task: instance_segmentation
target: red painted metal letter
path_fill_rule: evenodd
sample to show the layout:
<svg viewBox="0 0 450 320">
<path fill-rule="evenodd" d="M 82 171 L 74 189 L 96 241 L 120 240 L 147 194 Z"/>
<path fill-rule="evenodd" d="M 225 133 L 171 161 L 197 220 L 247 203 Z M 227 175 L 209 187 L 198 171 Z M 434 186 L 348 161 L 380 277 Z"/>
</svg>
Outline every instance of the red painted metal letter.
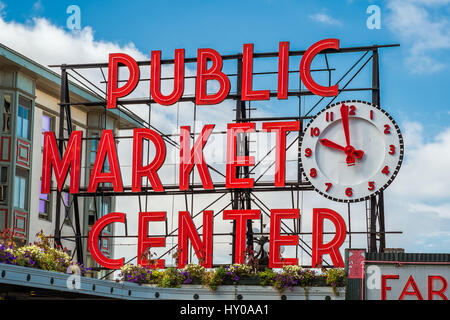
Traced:
<svg viewBox="0 0 450 320">
<path fill-rule="evenodd" d="M 418 300 L 423 300 L 423 298 L 417 285 L 412 275 L 408 278 L 408 280 L 399 298 L 399 300 L 403 300 L 405 295 L 416 296 Z M 412 287 L 413 291 L 407 291 L 410 286 Z"/>
<path fill-rule="evenodd" d="M 132 192 L 141 192 L 142 177 L 146 175 L 150 182 L 154 191 L 160 192 L 165 191 L 158 176 L 157 171 L 161 166 L 165 160 L 166 150 L 164 142 L 161 136 L 156 132 L 150 129 L 142 128 L 134 129 L 133 138 L 133 157 L 132 180 Z M 153 142 L 156 150 L 155 153 L 155 157 L 151 163 L 145 166 L 142 165 L 142 143 L 143 139 L 148 139 Z"/>
<path fill-rule="evenodd" d="M 278 73 L 278 82 L 277 99 L 288 99 L 288 90 L 289 68 L 289 42 L 279 42 L 279 50 Z"/>
<path fill-rule="evenodd" d="M 226 175 L 226 188 L 253 188 L 253 178 L 236 178 L 236 167 L 241 166 L 254 166 L 254 156 L 236 156 L 237 146 L 237 134 L 247 132 L 254 132 L 255 128 L 255 123 L 235 123 L 233 124 L 228 124 L 227 137 L 227 152 Z"/>
<path fill-rule="evenodd" d="M 184 49 L 175 49 L 174 72 L 174 87 L 173 92 L 169 95 L 163 95 L 161 92 L 161 72 L 160 67 L 161 51 L 152 51 L 151 56 L 151 79 L 150 83 L 151 89 L 151 95 L 155 102 L 162 105 L 171 105 L 175 103 L 179 100 L 183 93 L 184 89 Z"/>
<path fill-rule="evenodd" d="M 62 159 L 60 157 L 56 141 L 54 132 L 50 131 L 44 133 L 43 165 L 42 166 L 42 179 L 41 192 L 45 194 L 50 193 L 51 172 L 52 166 L 53 166 L 59 192 L 63 186 L 70 166 L 70 193 L 79 193 L 80 173 L 81 152 L 82 138 L 82 131 L 73 131 L 71 135 Z"/>
<path fill-rule="evenodd" d="M 119 212 L 113 212 L 104 216 L 95 222 L 89 234 L 89 239 L 88 243 L 90 252 L 95 261 L 105 268 L 114 269 L 119 269 L 123 266 L 124 262 L 124 258 L 116 259 L 111 259 L 104 256 L 100 250 L 98 244 L 98 238 L 101 232 L 105 227 L 111 223 L 116 222 L 126 223 L 126 214 Z"/>
<path fill-rule="evenodd" d="M 205 210 L 203 213 L 203 244 L 201 241 L 192 219 L 187 211 L 180 211 L 178 221 L 179 221 L 178 234 L 178 248 L 179 252 L 178 261 L 178 268 L 182 268 L 187 264 L 188 254 L 188 239 L 190 239 L 195 252 L 199 261 L 199 264 L 206 268 L 212 268 L 213 238 L 213 211 L 209 210 Z"/>
<path fill-rule="evenodd" d="M 222 59 L 219 53 L 212 49 L 198 49 L 197 62 L 196 96 L 196 105 L 208 105 L 217 104 L 223 101 L 229 93 L 231 85 L 227 76 L 221 71 L 222 67 Z M 207 94 L 207 80 L 217 80 L 219 83 L 219 89 L 217 93 L 213 94 Z M 212 65 L 210 69 L 207 70 L 207 64 L 208 60 L 212 60 Z"/>
<path fill-rule="evenodd" d="M 346 225 L 343 219 L 336 211 L 325 208 L 318 208 L 320 209 L 313 208 L 313 232 L 312 255 L 312 268 L 320 267 L 322 262 L 322 256 L 325 254 L 329 254 L 335 267 L 345 267 L 339 249 L 346 237 Z M 325 244 L 323 242 L 323 231 L 324 219 L 330 220 L 334 225 L 336 230 L 334 238 L 329 243 Z"/>
<path fill-rule="evenodd" d="M 189 175 L 196 164 L 204 189 L 213 189 L 214 187 L 209 172 L 208 167 L 204 159 L 203 150 L 209 136 L 215 126 L 214 124 L 210 124 L 204 126 L 200 135 L 195 142 L 191 151 L 189 153 L 190 147 L 190 126 L 180 126 L 180 169 L 179 180 L 180 190 L 188 190 L 189 186 Z"/>
<path fill-rule="evenodd" d="M 381 282 L 381 300 L 386 300 L 387 292 L 387 291 L 391 290 L 391 286 L 387 286 L 387 280 L 390 279 L 399 279 L 399 275 L 382 275 Z"/>
<path fill-rule="evenodd" d="M 448 299 L 445 294 L 444 294 L 447 289 L 448 285 L 446 280 L 444 277 L 436 275 L 431 275 L 429 276 L 428 277 L 428 300 L 433 300 L 433 295 L 437 295 L 441 297 L 444 300 L 448 300 Z M 433 289 L 433 280 L 439 280 L 442 284 L 442 285 L 441 289 L 437 291 Z"/>
<path fill-rule="evenodd" d="M 299 131 L 300 124 L 299 121 L 292 121 L 290 122 L 277 122 L 263 123 L 262 127 L 263 130 L 271 132 L 272 131 L 276 132 L 276 148 L 275 171 L 275 187 L 283 187 L 285 184 L 285 175 L 286 153 L 286 132 L 291 131 Z"/>
<path fill-rule="evenodd" d="M 116 108 L 117 104 L 117 99 L 126 96 L 132 92 L 135 88 L 139 80 L 139 68 L 135 60 L 128 55 L 121 53 L 113 53 L 109 55 L 108 76 L 107 104 L 107 108 Z M 125 65 L 129 69 L 130 75 L 128 80 L 125 85 L 119 88 L 117 87 L 118 81 L 118 77 L 119 63 Z"/>
<path fill-rule="evenodd" d="M 99 183 L 112 183 L 114 192 L 122 192 L 123 188 L 120 170 L 118 160 L 117 153 L 112 130 L 103 130 L 94 164 L 92 171 L 88 188 L 87 192 L 96 192 Z M 102 172 L 104 165 L 106 155 L 109 163 L 109 172 Z"/>
<path fill-rule="evenodd" d="M 268 100 L 270 96 L 270 90 L 259 90 L 252 91 L 253 66 L 253 44 L 244 44 L 243 50 L 242 71 L 243 76 L 242 77 L 242 88 L 241 99 L 242 101 L 257 100 Z"/>
<path fill-rule="evenodd" d="M 325 49 L 339 49 L 339 39 L 324 39 L 312 45 L 304 54 L 301 61 L 300 66 L 300 75 L 302 80 L 307 88 L 313 93 L 320 96 L 336 96 L 338 93 L 338 84 L 328 87 L 322 86 L 316 83 L 312 78 L 310 71 L 310 66 L 312 61 L 316 55 L 320 52 Z"/>
<path fill-rule="evenodd" d="M 260 219 L 260 210 L 224 210 L 223 215 L 223 220 L 236 220 L 235 249 L 235 263 L 241 264 L 245 263 L 246 231 L 246 224 L 247 220 L 254 219 Z"/>
<path fill-rule="evenodd" d="M 148 223 L 151 221 L 166 221 L 166 212 L 139 212 L 138 235 L 138 244 L 137 261 L 138 265 L 145 266 L 149 266 L 152 268 L 164 268 L 165 264 L 164 259 L 159 259 L 153 262 L 148 260 L 146 257 L 152 247 L 165 247 L 165 237 L 153 237 L 149 238 L 148 235 L 149 228 Z"/>
<path fill-rule="evenodd" d="M 280 259 L 280 246 L 298 246 L 298 236 L 294 235 L 289 235 L 281 236 L 280 233 L 281 219 L 299 219 L 299 209 L 272 209 L 270 216 L 270 239 L 269 262 L 269 268 L 280 268 L 286 265 L 298 265 L 298 258 L 288 258 Z"/>
</svg>

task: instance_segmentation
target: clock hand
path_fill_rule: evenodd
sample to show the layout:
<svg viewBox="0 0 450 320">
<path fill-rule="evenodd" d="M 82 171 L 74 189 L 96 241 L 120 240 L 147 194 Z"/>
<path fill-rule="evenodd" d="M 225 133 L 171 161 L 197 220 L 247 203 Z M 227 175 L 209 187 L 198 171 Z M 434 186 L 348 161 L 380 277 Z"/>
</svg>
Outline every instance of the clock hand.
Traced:
<svg viewBox="0 0 450 320">
<path fill-rule="evenodd" d="M 363 157 L 364 153 L 362 150 L 355 150 L 354 149 L 353 154 L 356 158 L 361 159 Z"/>
<path fill-rule="evenodd" d="M 349 114 L 348 106 L 347 106 L 344 104 L 343 103 L 340 109 L 341 117 L 347 146 L 350 146 L 350 140 L 349 127 L 349 123 L 348 112 Z"/>
<path fill-rule="evenodd" d="M 355 163 L 355 159 L 352 154 L 348 154 L 346 158 L 346 162 L 348 166 L 353 166 Z"/>
<path fill-rule="evenodd" d="M 353 156 L 359 159 L 361 159 L 364 153 L 362 150 L 355 150 L 352 146 L 344 147 L 330 140 L 323 138 L 325 139 L 318 140 L 320 141 L 322 145 L 335 149 L 343 151 L 349 156 L 349 161 L 352 162 L 351 160 Z"/>
<path fill-rule="evenodd" d="M 322 145 L 328 147 L 343 151 L 345 151 L 345 147 L 342 146 L 337 144 L 334 142 L 327 139 L 321 139 L 320 141 Z"/>
</svg>

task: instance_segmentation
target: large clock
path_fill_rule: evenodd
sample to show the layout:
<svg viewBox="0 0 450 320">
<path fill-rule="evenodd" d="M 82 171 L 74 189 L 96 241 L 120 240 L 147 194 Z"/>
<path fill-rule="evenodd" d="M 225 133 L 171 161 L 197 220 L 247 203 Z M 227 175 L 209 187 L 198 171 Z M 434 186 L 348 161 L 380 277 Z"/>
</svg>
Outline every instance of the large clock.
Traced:
<svg viewBox="0 0 450 320">
<path fill-rule="evenodd" d="M 302 135 L 300 162 L 304 175 L 318 193 L 332 200 L 342 202 L 355 202 L 365 200 L 385 189 L 392 182 L 399 170 L 403 159 L 404 149 L 403 141 L 399 127 L 388 113 L 379 107 L 367 102 L 356 100 L 351 100 L 332 104 L 321 111 L 309 122 Z"/>
</svg>

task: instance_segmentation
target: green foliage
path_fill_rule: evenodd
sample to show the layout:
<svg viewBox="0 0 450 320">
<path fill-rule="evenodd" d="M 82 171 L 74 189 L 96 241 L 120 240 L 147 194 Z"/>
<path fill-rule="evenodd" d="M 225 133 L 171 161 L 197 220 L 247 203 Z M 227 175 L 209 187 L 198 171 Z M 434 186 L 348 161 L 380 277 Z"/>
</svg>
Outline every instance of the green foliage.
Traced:
<svg viewBox="0 0 450 320">
<path fill-rule="evenodd" d="M 138 283 L 143 283 L 156 284 L 161 287 L 178 287 L 183 284 L 195 283 L 194 279 L 201 280 L 202 285 L 209 288 L 214 291 L 220 286 L 232 282 L 236 284 L 244 283 L 243 279 L 249 278 L 259 282 L 260 286 L 272 286 L 281 292 L 287 288 L 298 286 L 304 287 L 328 285 L 334 287 L 345 286 L 345 272 L 341 269 L 333 269 L 323 270 L 323 274 L 313 270 L 291 265 L 285 266 L 280 270 L 275 270 L 267 268 L 263 271 L 255 273 L 250 266 L 236 264 L 226 267 L 221 266 L 215 269 L 207 270 L 202 266 L 194 264 L 188 264 L 183 269 L 169 268 L 162 270 L 152 270 L 139 266 L 126 265 L 122 269 L 122 280 Z"/>
<path fill-rule="evenodd" d="M 277 273 L 271 269 L 267 268 L 265 270 L 258 273 L 258 275 L 260 279 L 260 285 L 265 286 L 273 286 L 275 281 L 275 276 L 276 278 Z"/>
<path fill-rule="evenodd" d="M 226 272 L 227 278 L 234 282 L 235 282 L 239 281 L 242 277 L 254 275 L 252 267 L 244 264 L 234 264 L 229 266 L 226 270 Z"/>
<path fill-rule="evenodd" d="M 346 280 L 346 275 L 344 269 L 336 268 L 332 269 L 328 269 L 325 274 L 326 276 L 326 283 L 334 288 L 337 287 L 345 286 Z"/>
<path fill-rule="evenodd" d="M 201 280 L 205 272 L 205 268 L 203 266 L 196 264 L 188 264 L 181 270 L 184 272 L 191 278 Z"/>
<path fill-rule="evenodd" d="M 124 281 L 132 282 L 134 283 L 141 284 L 145 283 L 150 284 L 157 284 L 161 280 L 163 273 L 156 269 L 152 269 L 148 267 L 136 266 L 128 263 L 121 268 L 121 276 Z"/>
<path fill-rule="evenodd" d="M 89 269 L 73 261 L 71 257 L 61 247 L 55 248 L 50 238 L 45 236 L 42 231 L 37 234 L 38 240 L 34 244 L 22 245 L 14 240 L 14 234 L 6 230 L 0 237 L 1 246 L 0 247 L 0 257 L 4 257 L 0 262 L 12 264 L 27 267 L 31 267 L 50 271 L 63 272 L 65 273 L 70 266 L 75 265 L 80 269 L 80 272 L 83 276 Z"/>
<path fill-rule="evenodd" d="M 183 276 L 180 271 L 176 268 L 171 267 L 173 268 L 167 268 L 163 273 L 157 284 L 160 287 L 172 288 L 176 287 L 180 287 L 181 283 L 182 285 L 184 281 L 185 280 Z"/>
<path fill-rule="evenodd" d="M 216 270 L 206 271 L 203 275 L 202 280 L 202 284 L 208 287 L 212 290 L 215 291 L 219 285 L 222 285 L 224 281 L 227 276 L 227 271 L 221 266 L 215 269 Z"/>
</svg>

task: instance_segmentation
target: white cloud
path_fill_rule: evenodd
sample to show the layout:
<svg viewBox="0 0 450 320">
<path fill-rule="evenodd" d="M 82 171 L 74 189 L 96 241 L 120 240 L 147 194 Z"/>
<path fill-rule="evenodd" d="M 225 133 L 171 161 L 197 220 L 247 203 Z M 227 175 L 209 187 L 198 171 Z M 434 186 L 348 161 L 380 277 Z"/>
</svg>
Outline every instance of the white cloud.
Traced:
<svg viewBox="0 0 450 320">
<path fill-rule="evenodd" d="M 310 18 L 315 21 L 325 24 L 331 25 L 338 26 L 342 25 L 341 21 L 338 20 L 324 13 L 315 13 L 317 14 L 313 14 L 309 15 Z"/>
<path fill-rule="evenodd" d="M 435 137 L 428 137 L 421 124 L 416 122 L 403 123 L 405 147 L 405 160 L 396 179 L 387 190 L 385 196 L 386 230 L 399 230 L 405 232 L 401 235 L 388 235 L 390 246 L 405 248 L 409 252 L 447 252 L 449 243 L 448 232 L 450 225 L 450 173 L 450 127 L 448 127 Z"/>
<path fill-rule="evenodd" d="M 446 129 L 428 142 L 424 142 L 424 134 L 422 125 L 418 123 L 414 122 L 404 124 L 405 131 L 404 135 L 405 145 L 405 160 L 396 179 L 391 186 L 392 191 L 398 196 L 416 200 L 445 200 L 450 198 L 448 190 L 450 190 L 450 154 L 450 128 Z"/>
<path fill-rule="evenodd" d="M 445 5 L 450 3 L 450 0 L 410 0 L 411 3 L 422 4 L 422 5 L 433 6 L 440 6 Z"/>
<path fill-rule="evenodd" d="M 409 205 L 409 212 L 430 213 L 435 214 L 440 218 L 450 219 L 450 203 L 445 203 L 441 205 L 429 205 L 422 203 L 414 203 Z"/>
<path fill-rule="evenodd" d="M 407 46 L 409 53 L 405 61 L 414 73 L 432 73 L 444 69 L 447 65 L 443 62 L 438 60 L 435 55 L 445 50 L 450 49 L 450 24 L 447 17 L 436 9 L 448 4 L 450 1 L 444 0 L 429 1 L 421 0 L 410 1 L 400 0 L 390 0 L 387 4 L 389 11 L 387 21 L 389 29 L 397 35 Z"/>
<path fill-rule="evenodd" d="M 83 61 L 87 63 L 100 62 L 107 61 L 109 52 L 121 52 L 129 54 L 137 60 L 148 59 L 148 57 L 137 49 L 133 43 L 122 46 L 111 42 L 101 41 L 95 40 L 93 31 L 90 27 L 86 27 L 78 32 L 72 32 L 56 26 L 52 24 L 45 18 L 34 18 L 30 24 L 24 24 L 13 22 L 7 22 L 0 18 L 0 42 L 5 45 L 38 62 L 44 65 L 67 63 L 79 63 Z"/>
</svg>

